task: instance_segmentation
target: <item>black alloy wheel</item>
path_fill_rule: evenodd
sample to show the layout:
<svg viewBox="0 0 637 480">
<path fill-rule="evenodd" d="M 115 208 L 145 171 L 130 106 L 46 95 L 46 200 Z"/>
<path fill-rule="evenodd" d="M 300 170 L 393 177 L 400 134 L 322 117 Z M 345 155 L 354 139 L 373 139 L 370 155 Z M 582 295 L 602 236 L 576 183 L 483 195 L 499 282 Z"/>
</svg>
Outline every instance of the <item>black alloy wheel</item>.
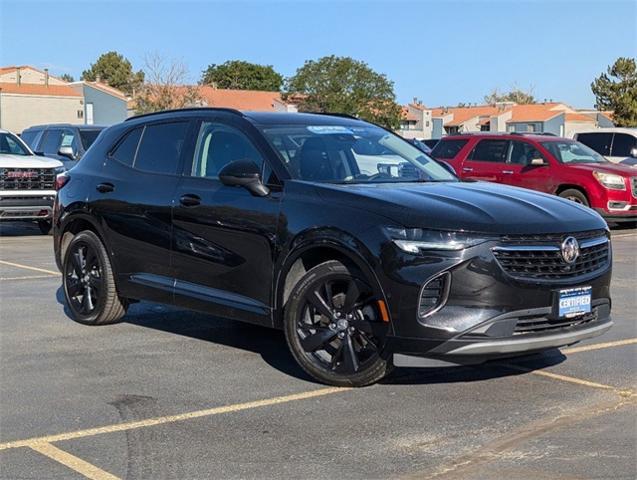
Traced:
<svg viewBox="0 0 637 480">
<path fill-rule="evenodd" d="M 389 324 L 382 321 L 377 299 L 371 287 L 360 273 L 348 270 L 341 262 L 330 261 L 313 268 L 300 280 L 292 293 L 286 315 L 286 335 L 292 352 L 297 360 L 306 371 L 322 382 L 343 386 L 361 386 L 373 383 L 386 375 L 391 366 L 383 355 L 383 349 Z"/>
</svg>

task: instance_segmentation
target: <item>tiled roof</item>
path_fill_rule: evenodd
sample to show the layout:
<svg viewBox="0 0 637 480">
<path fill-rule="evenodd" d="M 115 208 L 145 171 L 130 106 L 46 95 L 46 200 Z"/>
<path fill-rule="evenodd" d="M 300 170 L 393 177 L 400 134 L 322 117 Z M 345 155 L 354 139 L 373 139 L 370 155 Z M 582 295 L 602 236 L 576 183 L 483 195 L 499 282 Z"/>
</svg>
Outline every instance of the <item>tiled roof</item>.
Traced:
<svg viewBox="0 0 637 480">
<path fill-rule="evenodd" d="M 585 114 L 577 113 L 566 113 L 565 116 L 565 120 L 567 121 L 586 122 L 590 122 L 592 123 L 596 120 L 590 116 Z"/>
<path fill-rule="evenodd" d="M 78 85 L 85 84 L 109 94 L 110 94 L 124 100 L 127 100 L 127 96 L 121 91 L 104 83 L 95 81 L 91 82 L 92 81 L 82 81 L 78 82 L 74 82 L 69 85 Z"/>
<path fill-rule="evenodd" d="M 539 104 L 517 105 L 511 107 L 512 116 L 507 123 L 526 122 L 535 122 L 533 121 L 542 122 L 548 120 L 564 112 L 562 110 L 554 108 L 560 105 L 559 104 L 553 103 L 548 103 L 544 104 Z"/>
<path fill-rule="evenodd" d="M 248 90 L 241 90 L 219 89 L 209 86 L 200 86 L 199 92 L 204 102 L 210 107 L 219 107 L 232 108 L 240 110 L 255 111 L 275 111 L 274 102 L 284 103 L 279 92 L 272 92 Z"/>
<path fill-rule="evenodd" d="M 0 91 L 3 93 L 8 93 L 26 95 L 40 95 L 57 96 L 82 97 L 81 93 L 77 92 L 69 86 L 65 85 L 51 85 L 47 86 L 38 84 L 24 84 L 18 85 L 14 83 L 6 83 L 2 82 L 0 85 Z"/>
<path fill-rule="evenodd" d="M 418 121 L 418 117 L 414 114 L 410 112 L 410 110 L 406 107 L 402 107 L 402 118 L 403 120 L 412 121 Z"/>
</svg>

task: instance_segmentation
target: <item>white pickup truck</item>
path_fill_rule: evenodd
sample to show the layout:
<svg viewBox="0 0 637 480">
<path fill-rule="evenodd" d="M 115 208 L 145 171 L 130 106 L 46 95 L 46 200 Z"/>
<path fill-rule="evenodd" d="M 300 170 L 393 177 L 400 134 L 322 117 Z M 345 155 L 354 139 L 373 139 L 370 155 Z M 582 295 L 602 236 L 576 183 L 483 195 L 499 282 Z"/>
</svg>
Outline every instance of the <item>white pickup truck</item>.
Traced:
<svg viewBox="0 0 637 480">
<path fill-rule="evenodd" d="M 0 222 L 17 220 L 26 221 L 36 221 L 44 234 L 48 234 L 51 229 L 52 208 L 55 195 L 55 182 L 56 176 L 64 171 L 64 167 L 60 161 L 35 155 L 30 149 L 20 138 L 8 131 L 0 130 Z"/>
</svg>

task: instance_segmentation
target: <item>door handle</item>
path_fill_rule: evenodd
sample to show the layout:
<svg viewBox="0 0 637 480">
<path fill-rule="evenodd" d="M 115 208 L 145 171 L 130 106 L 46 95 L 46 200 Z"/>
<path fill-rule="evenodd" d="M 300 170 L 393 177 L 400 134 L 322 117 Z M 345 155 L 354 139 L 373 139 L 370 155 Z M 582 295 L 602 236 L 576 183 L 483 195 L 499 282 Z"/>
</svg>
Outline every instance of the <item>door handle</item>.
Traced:
<svg viewBox="0 0 637 480">
<path fill-rule="evenodd" d="M 193 194 L 185 194 L 180 197 L 180 202 L 182 206 L 189 207 L 196 206 L 200 205 L 202 199 L 198 196 Z"/>
<path fill-rule="evenodd" d="M 503 170 L 502 172 L 503 174 L 507 174 L 509 175 L 515 173 L 511 170 Z"/>
<path fill-rule="evenodd" d="M 473 172 L 473 168 L 467 167 L 463 167 L 463 172 Z"/>
<path fill-rule="evenodd" d="M 108 193 L 113 191 L 114 190 L 114 186 L 112 183 L 106 182 L 98 185 L 97 184 L 96 190 L 101 193 Z"/>
</svg>

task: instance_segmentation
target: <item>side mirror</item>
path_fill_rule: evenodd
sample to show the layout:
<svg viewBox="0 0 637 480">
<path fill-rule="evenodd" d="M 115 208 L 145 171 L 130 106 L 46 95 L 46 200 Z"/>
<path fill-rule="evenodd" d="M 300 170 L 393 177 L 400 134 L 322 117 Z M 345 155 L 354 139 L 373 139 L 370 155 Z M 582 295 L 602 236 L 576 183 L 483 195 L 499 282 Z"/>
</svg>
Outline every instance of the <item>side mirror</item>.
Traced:
<svg viewBox="0 0 637 480">
<path fill-rule="evenodd" d="M 637 158 L 637 148 L 632 148 L 630 152 L 630 157 L 635 158 Z"/>
<path fill-rule="evenodd" d="M 249 160 L 237 160 L 230 163 L 223 167 L 219 173 L 219 179 L 224 185 L 231 186 L 240 186 L 246 189 L 252 194 L 256 196 L 268 196 L 269 190 L 262 182 L 259 167 L 253 162 Z"/>
<path fill-rule="evenodd" d="M 546 166 L 549 164 L 542 158 L 532 158 L 530 162 L 530 165 L 535 166 Z"/>
<path fill-rule="evenodd" d="M 70 146 L 61 146 L 58 151 L 58 155 L 66 157 L 70 159 L 71 160 L 76 160 L 76 155 L 72 147 Z"/>
</svg>

